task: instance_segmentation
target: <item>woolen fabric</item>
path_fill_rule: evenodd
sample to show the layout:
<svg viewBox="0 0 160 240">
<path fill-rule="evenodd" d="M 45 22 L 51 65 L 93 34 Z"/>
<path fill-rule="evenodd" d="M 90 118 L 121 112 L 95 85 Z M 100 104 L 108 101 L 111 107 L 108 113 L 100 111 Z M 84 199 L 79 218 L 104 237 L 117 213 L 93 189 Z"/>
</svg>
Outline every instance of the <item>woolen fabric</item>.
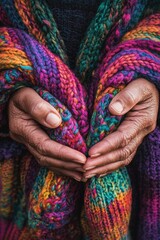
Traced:
<svg viewBox="0 0 160 240">
<path fill-rule="evenodd" d="M 0 7 L 0 19 L 4 26 L 0 30 L 0 91 L 1 95 L 0 104 L 0 150 L 1 154 L 0 203 L 0 212 L 1 238 L 10 239 L 106 239 L 126 239 L 130 223 L 134 239 L 159 239 L 160 193 L 159 185 L 160 173 L 159 161 L 160 145 L 160 137 L 159 126 L 150 134 L 146 138 L 140 147 L 136 157 L 130 170 L 130 178 L 126 168 L 120 169 L 102 178 L 94 177 L 84 185 L 70 178 L 58 176 L 44 167 L 40 167 L 34 158 L 24 147 L 10 139 L 8 125 L 6 120 L 7 114 L 7 104 L 10 97 L 18 88 L 25 86 L 31 87 L 58 110 L 62 118 L 62 123 L 56 130 L 44 129 L 52 139 L 78 150 L 87 155 L 88 149 L 116 129 L 123 118 L 110 115 L 108 106 L 113 97 L 130 82 L 140 77 L 146 78 L 160 88 L 160 14 L 154 14 L 144 18 L 148 5 L 148 1 L 137 0 L 129 1 L 122 0 L 104 1 L 99 5 L 96 15 L 92 20 L 82 41 L 76 59 L 75 74 L 71 71 L 66 49 L 53 15 L 45 1 L 2 0 Z M 131 182 L 133 190 L 133 203 L 131 195 Z M 134 213 L 130 219 L 131 205 Z M 154 5 L 159 3 L 155 0 Z"/>
</svg>

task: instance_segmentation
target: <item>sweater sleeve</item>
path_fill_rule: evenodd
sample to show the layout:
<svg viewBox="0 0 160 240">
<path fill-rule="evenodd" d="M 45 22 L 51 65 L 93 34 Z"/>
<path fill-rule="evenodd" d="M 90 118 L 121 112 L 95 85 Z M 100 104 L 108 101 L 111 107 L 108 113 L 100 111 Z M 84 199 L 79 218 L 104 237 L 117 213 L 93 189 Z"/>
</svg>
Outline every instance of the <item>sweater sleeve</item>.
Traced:
<svg viewBox="0 0 160 240">
<path fill-rule="evenodd" d="M 130 82 L 142 77 L 151 82 L 156 86 L 160 93 L 160 19 L 160 14 L 159 13 L 148 16 L 144 19 L 136 26 L 130 31 L 125 34 L 117 45 L 109 47 L 107 42 L 106 48 L 107 50 L 103 60 L 95 74 L 95 78 L 100 79 L 103 88 L 111 86 L 116 88 L 122 85 L 126 86 Z M 157 122 L 158 126 L 160 123 L 160 110 L 159 112 Z"/>
</svg>

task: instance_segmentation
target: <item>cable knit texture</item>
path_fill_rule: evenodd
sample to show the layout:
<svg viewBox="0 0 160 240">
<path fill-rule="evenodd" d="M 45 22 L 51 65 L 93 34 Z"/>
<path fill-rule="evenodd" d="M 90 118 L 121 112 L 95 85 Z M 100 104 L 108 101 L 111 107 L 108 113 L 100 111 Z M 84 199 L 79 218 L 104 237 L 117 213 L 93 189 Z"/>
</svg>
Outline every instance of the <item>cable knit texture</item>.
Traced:
<svg viewBox="0 0 160 240">
<path fill-rule="evenodd" d="M 66 50 L 69 60 L 69 65 L 73 70 L 75 67 L 75 61 L 78 49 L 81 42 L 89 25 L 90 22 L 96 13 L 97 9 L 99 5 L 102 0 L 80 0 L 76 2 L 75 0 L 69 0 L 71 1 L 63 0 L 58 0 L 54 1 L 50 0 L 47 0 L 48 3 L 53 15 L 56 22 L 61 35 L 63 39 L 65 44 Z"/>
<path fill-rule="evenodd" d="M 11 140 L 8 135 L 8 127 L 6 119 L 6 114 L 8 99 L 14 91 L 23 86 L 28 86 L 34 89 L 43 98 L 58 110 L 62 118 L 62 124 L 55 130 L 45 129 L 51 139 L 76 149 L 87 155 L 88 149 L 96 143 L 115 130 L 123 118 L 109 115 L 108 106 L 113 97 L 130 82 L 139 77 L 144 77 L 160 88 L 160 14 L 154 14 L 143 19 L 148 4 L 148 0 L 106 0 L 101 3 L 84 36 L 76 60 L 75 74 L 69 69 L 69 62 L 64 42 L 57 27 L 56 21 L 46 2 L 41 0 L 0 0 L 0 20 L 4 26 L 0 30 L 0 153 L 0 239 L 35 239 L 114 240 L 126 239 L 130 222 L 135 240 L 136 239 L 160 239 L 160 225 L 159 221 L 160 213 L 160 191 L 159 187 L 160 175 L 160 132 L 158 128 L 145 139 L 138 152 L 133 166 L 130 167 L 130 178 L 126 168 L 122 168 L 104 177 L 94 177 L 83 185 L 70 178 L 58 176 L 44 167 L 40 167 L 36 161 L 27 151 L 25 147 Z M 133 205 L 132 202 L 132 194 L 130 179 L 133 187 Z M 133 214 L 130 221 L 131 206 L 133 206 Z M 159 3 L 155 0 L 154 5 Z"/>
</svg>

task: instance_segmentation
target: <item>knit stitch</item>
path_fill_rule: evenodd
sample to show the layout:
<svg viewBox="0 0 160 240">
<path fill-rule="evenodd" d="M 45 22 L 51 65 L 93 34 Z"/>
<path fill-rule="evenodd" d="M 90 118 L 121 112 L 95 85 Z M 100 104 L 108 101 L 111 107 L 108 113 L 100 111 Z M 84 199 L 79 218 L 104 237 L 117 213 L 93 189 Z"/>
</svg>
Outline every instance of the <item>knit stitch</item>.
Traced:
<svg viewBox="0 0 160 240">
<path fill-rule="evenodd" d="M 103 0 L 81 0 L 77 1 L 73 0 L 67 1 L 69 0 L 47 0 L 47 2 L 50 8 L 55 20 L 61 36 L 64 41 L 68 58 L 69 62 L 69 65 L 74 71 L 75 67 L 75 61 L 80 44 L 84 36 L 88 26 L 92 19 L 95 15 L 99 5 L 102 1 Z"/>
<path fill-rule="evenodd" d="M 20 87 L 25 86 L 33 88 L 44 99 L 57 109 L 62 118 L 62 124 L 54 130 L 45 129 L 52 139 L 78 150 L 87 155 L 88 149 L 116 129 L 121 122 L 122 117 L 111 116 L 108 109 L 108 105 L 115 95 L 131 81 L 139 77 L 144 77 L 160 88 L 160 49 L 159 45 L 160 39 L 160 26 L 159 13 L 148 17 L 137 25 L 148 2 L 143 0 L 125 1 L 119 0 L 102 2 L 95 17 L 92 21 L 81 45 L 77 61 L 76 76 L 67 66 L 68 61 L 64 45 L 53 17 L 45 1 L 1 0 L 1 7 L 6 13 L 14 28 L 4 27 L 0 29 L 0 91 L 1 95 L 0 104 L 0 129 L 7 129 L 5 118 L 6 105 L 11 94 Z M 99 240 L 103 239 L 110 240 L 126 239 L 128 230 L 131 210 L 131 188 L 129 176 L 125 167 L 103 177 L 93 177 L 84 186 L 69 178 L 58 176 L 46 168 L 39 166 L 31 155 L 25 150 L 24 146 L 19 145 L 4 136 L 4 140 L 1 160 L 0 209 L 2 232 L 2 238 L 13 239 L 88 239 Z M 16 17 L 12 23 L 13 13 Z M 6 234 L 9 228 L 10 235 Z M 159 149 L 154 150 L 155 154 Z"/>
</svg>

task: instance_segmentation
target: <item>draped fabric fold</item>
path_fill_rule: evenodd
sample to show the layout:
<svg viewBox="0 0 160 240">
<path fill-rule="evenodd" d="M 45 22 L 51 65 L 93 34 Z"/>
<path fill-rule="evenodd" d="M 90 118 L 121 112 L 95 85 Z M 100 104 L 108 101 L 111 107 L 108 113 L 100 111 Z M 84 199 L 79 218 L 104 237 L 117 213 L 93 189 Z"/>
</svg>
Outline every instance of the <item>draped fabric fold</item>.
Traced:
<svg viewBox="0 0 160 240">
<path fill-rule="evenodd" d="M 11 140 L 8 135 L 7 114 L 7 106 L 9 98 L 18 88 L 26 86 L 34 89 L 44 99 L 57 109 L 62 118 L 62 124 L 54 130 L 45 129 L 51 139 L 76 149 L 87 155 L 88 149 L 116 129 L 123 120 L 122 117 L 113 116 L 109 113 L 108 106 L 114 96 L 130 82 L 139 77 L 144 77 L 155 84 L 160 90 L 160 14 L 151 15 L 142 20 L 148 1 L 136 0 L 131 1 L 127 0 L 103 1 L 100 5 L 95 16 L 88 29 L 79 50 L 75 72 L 70 71 L 63 41 L 60 35 L 53 17 L 45 1 L 0 0 L 0 21 L 6 25 L 0 29 L 0 148 L 0 230 L 0 239 L 71 239 L 115 240 L 127 238 L 132 204 L 132 194 L 130 177 L 125 167 L 103 177 L 94 177 L 83 185 L 70 178 L 58 176 L 44 167 L 40 167 L 36 161 L 27 151 L 25 147 Z M 152 147 L 156 141 L 160 143 L 160 134 L 158 126 L 155 132 L 151 134 L 143 144 L 142 149 L 147 142 Z M 153 150 L 156 167 L 156 175 L 160 176 L 160 171 L 158 155 L 160 148 L 158 144 Z M 152 152 L 150 157 L 145 157 L 150 167 L 150 175 L 146 173 L 146 179 L 152 179 Z M 156 239 L 159 227 L 157 222 L 154 230 Z M 148 219 L 143 225 L 143 230 L 150 224 Z M 146 180 L 143 176 L 140 187 L 141 189 Z M 160 189 L 156 186 L 155 192 L 160 195 Z M 152 228 L 147 235 L 149 240 L 152 233 Z M 141 239 L 145 239 L 147 233 L 143 234 Z M 152 196 L 160 202 L 157 196 Z M 155 181 L 160 181 L 158 176 Z M 160 213 L 158 209 L 157 219 Z"/>
</svg>

